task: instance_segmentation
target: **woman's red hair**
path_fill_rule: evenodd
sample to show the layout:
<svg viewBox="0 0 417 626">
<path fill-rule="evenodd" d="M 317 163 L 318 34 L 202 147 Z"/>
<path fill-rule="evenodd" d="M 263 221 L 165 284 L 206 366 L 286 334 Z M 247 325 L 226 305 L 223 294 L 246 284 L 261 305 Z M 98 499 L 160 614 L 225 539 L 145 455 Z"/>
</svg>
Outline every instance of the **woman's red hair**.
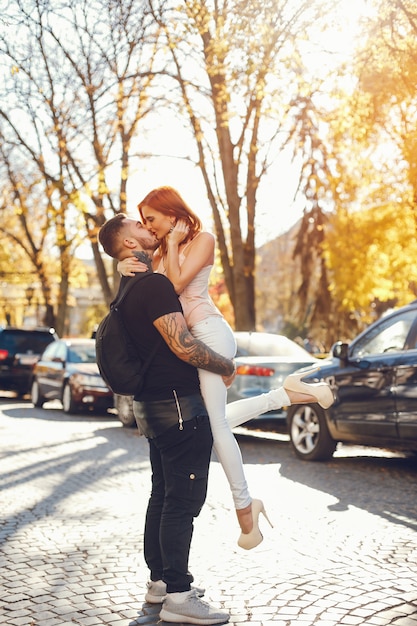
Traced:
<svg viewBox="0 0 417 626">
<path fill-rule="evenodd" d="M 146 223 L 146 219 L 143 213 L 143 209 L 146 205 L 167 216 L 173 216 L 177 220 L 182 219 L 186 221 L 189 227 L 189 231 L 187 236 L 182 243 L 189 241 L 199 232 L 202 230 L 202 224 L 198 216 L 194 213 L 175 189 L 169 186 L 162 186 L 151 191 L 147 195 L 138 205 L 138 209 L 142 219 Z M 167 252 L 165 238 L 161 240 L 160 251 L 163 257 Z"/>
</svg>

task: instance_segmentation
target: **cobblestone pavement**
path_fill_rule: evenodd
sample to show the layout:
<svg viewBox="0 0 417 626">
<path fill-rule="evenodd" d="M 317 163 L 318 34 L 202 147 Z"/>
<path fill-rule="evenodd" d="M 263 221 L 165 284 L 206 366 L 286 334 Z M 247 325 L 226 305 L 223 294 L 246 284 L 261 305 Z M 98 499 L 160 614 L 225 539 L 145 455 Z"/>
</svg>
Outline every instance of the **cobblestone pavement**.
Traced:
<svg viewBox="0 0 417 626">
<path fill-rule="evenodd" d="M 286 441 L 239 438 L 252 495 L 263 499 L 275 528 L 262 524 L 264 543 L 248 553 L 237 548 L 238 528 L 227 485 L 219 464 L 213 461 L 207 503 L 196 522 L 190 563 L 197 584 L 205 586 L 208 601 L 231 612 L 230 624 L 296 626 L 374 625 L 417 626 L 417 533 L 416 462 L 399 455 L 354 455 L 345 447 L 329 463 L 319 464 L 302 463 L 294 458 Z M 150 606 L 143 601 L 147 571 L 142 558 L 142 531 L 150 477 L 146 441 L 111 418 L 65 416 L 51 404 L 44 410 L 34 409 L 30 403 L 0 398 L 0 494 L 1 536 L 0 624 L 19 626 L 151 626 L 158 623 L 159 606 Z"/>
</svg>

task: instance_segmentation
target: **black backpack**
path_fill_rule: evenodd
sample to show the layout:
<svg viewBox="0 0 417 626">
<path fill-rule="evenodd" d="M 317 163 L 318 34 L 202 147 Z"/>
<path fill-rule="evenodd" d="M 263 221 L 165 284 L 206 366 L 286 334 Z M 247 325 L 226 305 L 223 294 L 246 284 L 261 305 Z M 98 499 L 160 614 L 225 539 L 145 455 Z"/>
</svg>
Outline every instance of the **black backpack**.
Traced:
<svg viewBox="0 0 417 626">
<path fill-rule="evenodd" d="M 160 343 L 156 344 L 154 350 L 150 353 L 145 361 L 142 360 L 123 321 L 120 306 L 127 294 L 138 281 L 152 275 L 152 273 L 142 273 L 130 279 L 124 289 L 110 305 L 110 310 L 97 327 L 95 338 L 96 344 L 96 358 L 100 374 L 113 393 L 121 395 L 133 396 L 141 390 L 144 382 L 144 375 Z"/>
</svg>

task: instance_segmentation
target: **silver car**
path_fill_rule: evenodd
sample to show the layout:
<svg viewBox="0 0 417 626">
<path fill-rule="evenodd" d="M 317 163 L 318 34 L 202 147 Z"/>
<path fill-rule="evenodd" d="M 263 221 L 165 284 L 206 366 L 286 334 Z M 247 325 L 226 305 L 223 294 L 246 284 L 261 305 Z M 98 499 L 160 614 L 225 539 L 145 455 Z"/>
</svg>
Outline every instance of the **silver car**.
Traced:
<svg viewBox="0 0 417 626">
<path fill-rule="evenodd" d="M 261 394 L 281 386 L 284 380 L 288 375 L 301 368 L 309 366 L 322 365 L 323 361 L 315 357 L 298 344 L 282 335 L 270 333 L 238 331 L 234 333 L 237 344 L 236 362 L 237 370 L 236 378 L 228 391 L 227 403 Z M 285 409 L 264 413 L 261 418 L 277 418 L 285 422 L 286 418 L 286 413 Z"/>
</svg>

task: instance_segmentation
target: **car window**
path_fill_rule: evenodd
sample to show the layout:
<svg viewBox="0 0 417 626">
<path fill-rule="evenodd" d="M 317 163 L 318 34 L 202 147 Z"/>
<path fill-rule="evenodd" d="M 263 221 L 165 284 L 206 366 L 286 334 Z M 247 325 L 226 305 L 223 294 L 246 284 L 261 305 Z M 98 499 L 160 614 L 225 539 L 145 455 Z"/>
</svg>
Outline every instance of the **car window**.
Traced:
<svg viewBox="0 0 417 626">
<path fill-rule="evenodd" d="M 95 363 L 96 359 L 95 344 L 93 343 L 91 344 L 87 344 L 71 345 L 68 352 L 68 361 L 75 363 Z"/>
<path fill-rule="evenodd" d="M 367 333 L 354 345 L 351 356 L 357 357 L 374 354 L 379 354 L 392 351 L 398 351 L 403 349 L 410 329 L 415 319 L 417 314 L 415 310 L 411 310 L 399 314 L 386 320 L 381 319 L 381 323 L 374 327 Z"/>
<path fill-rule="evenodd" d="M 11 330 L 7 329 L 0 334 L 0 347 L 7 350 L 12 354 L 29 352 L 37 354 L 41 354 L 49 343 L 53 340 L 53 336 L 47 332 Z"/>
<path fill-rule="evenodd" d="M 96 363 L 96 353 L 95 344 L 80 344 L 78 345 L 73 345 L 69 348 L 68 353 L 68 360 L 72 363 Z"/>
</svg>

